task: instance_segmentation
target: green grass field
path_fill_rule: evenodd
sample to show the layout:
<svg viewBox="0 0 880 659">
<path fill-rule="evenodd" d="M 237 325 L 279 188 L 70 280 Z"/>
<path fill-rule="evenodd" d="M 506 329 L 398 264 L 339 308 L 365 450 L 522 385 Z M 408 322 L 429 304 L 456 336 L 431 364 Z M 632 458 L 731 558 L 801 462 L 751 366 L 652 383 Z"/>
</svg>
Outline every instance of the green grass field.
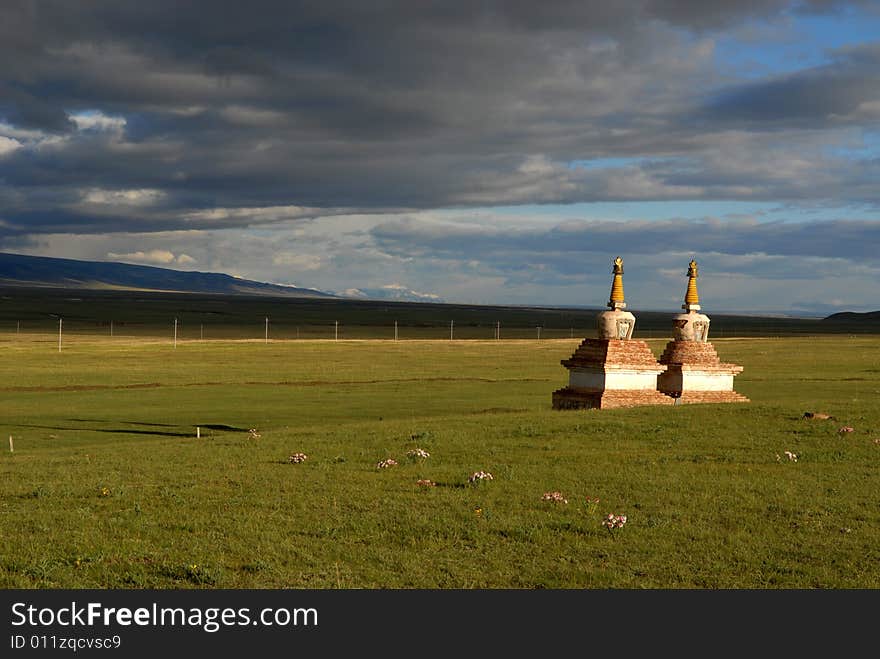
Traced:
<svg viewBox="0 0 880 659">
<path fill-rule="evenodd" d="M 19 588 L 880 588 L 880 336 L 713 339 L 720 357 L 745 366 L 735 385 L 752 403 L 559 412 L 550 409 L 551 392 L 568 381 L 560 360 L 569 357 L 578 340 L 468 341 L 180 341 L 78 336 L 67 341 L 60 352 L 52 334 L 0 335 L 0 587 Z M 612 533 L 600 524 L 606 513 L 626 514 L 627 524 Z M 495 479 L 472 486 L 468 476 L 483 469 Z M 804 420 L 804 411 L 831 413 L 833 420 Z M 431 456 L 414 464 L 405 453 L 424 448 Z M 560 491 L 569 503 L 542 501 L 548 491 Z M 298 465 L 287 460 L 298 451 L 309 457 Z M 396 458 L 398 466 L 376 468 L 386 458 Z M 658 356 L 664 340 L 649 341 Z"/>
</svg>

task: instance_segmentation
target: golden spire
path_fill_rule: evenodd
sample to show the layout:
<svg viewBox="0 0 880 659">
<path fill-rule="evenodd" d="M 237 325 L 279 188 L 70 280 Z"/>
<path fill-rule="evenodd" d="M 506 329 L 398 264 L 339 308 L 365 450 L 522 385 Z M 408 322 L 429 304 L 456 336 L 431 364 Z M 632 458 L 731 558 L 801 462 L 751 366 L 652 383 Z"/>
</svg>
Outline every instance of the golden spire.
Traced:
<svg viewBox="0 0 880 659">
<path fill-rule="evenodd" d="M 700 310 L 699 297 L 696 280 L 698 276 L 698 269 L 697 262 L 692 259 L 689 264 L 689 268 L 687 273 L 688 279 L 688 284 L 685 299 L 685 304 L 681 307 L 687 311 L 696 310 Z"/>
<path fill-rule="evenodd" d="M 623 272 L 623 262 L 622 258 L 618 256 L 613 261 L 614 266 L 613 271 L 614 276 L 612 286 L 610 297 L 608 305 L 611 309 L 626 308 L 622 278 Z"/>
</svg>

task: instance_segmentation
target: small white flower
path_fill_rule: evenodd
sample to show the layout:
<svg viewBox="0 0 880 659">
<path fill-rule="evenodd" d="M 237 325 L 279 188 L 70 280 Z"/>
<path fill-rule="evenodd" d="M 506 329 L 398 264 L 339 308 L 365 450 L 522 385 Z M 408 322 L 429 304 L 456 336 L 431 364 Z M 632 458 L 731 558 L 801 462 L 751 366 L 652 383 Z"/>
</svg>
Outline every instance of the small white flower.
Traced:
<svg viewBox="0 0 880 659">
<path fill-rule="evenodd" d="M 616 515 L 610 512 L 603 521 L 602 524 L 610 530 L 617 528 L 622 528 L 627 521 L 627 517 L 624 515 Z"/>
<path fill-rule="evenodd" d="M 567 504 L 568 500 L 558 491 L 551 492 L 547 492 L 542 495 L 542 500 L 546 501 L 550 501 L 559 502 Z"/>
</svg>

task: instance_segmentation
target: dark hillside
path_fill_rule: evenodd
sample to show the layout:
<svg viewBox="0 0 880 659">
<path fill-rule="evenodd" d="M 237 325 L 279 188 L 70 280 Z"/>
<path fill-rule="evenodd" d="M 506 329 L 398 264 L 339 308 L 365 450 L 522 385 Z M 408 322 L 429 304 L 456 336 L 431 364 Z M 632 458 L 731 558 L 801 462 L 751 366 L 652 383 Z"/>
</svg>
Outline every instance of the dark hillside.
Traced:
<svg viewBox="0 0 880 659">
<path fill-rule="evenodd" d="M 0 253 L 0 287 L 39 287 L 73 289 L 116 289 L 175 292 L 264 295 L 302 297 L 322 297 L 329 298 L 334 296 L 312 290 L 265 283 L 236 278 L 226 274 L 172 270 L 165 268 L 109 262 L 98 262 Z"/>
</svg>

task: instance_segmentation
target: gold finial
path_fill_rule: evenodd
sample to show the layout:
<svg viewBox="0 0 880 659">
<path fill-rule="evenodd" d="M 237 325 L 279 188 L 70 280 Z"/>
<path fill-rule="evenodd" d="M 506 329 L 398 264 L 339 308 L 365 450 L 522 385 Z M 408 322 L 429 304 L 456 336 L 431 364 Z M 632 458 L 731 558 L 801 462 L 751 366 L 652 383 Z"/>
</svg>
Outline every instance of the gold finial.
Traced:
<svg viewBox="0 0 880 659">
<path fill-rule="evenodd" d="M 685 297 L 685 304 L 681 307 L 687 311 L 696 310 L 700 310 L 699 300 L 699 296 L 697 288 L 696 280 L 698 276 L 698 267 L 696 262 L 693 258 L 690 262 L 687 274 L 688 278 L 688 284 Z"/>
<path fill-rule="evenodd" d="M 613 271 L 614 276 L 612 286 L 610 297 L 608 305 L 611 309 L 626 308 L 622 279 L 623 269 L 623 262 L 622 258 L 618 256 L 613 261 L 614 266 Z"/>
</svg>

